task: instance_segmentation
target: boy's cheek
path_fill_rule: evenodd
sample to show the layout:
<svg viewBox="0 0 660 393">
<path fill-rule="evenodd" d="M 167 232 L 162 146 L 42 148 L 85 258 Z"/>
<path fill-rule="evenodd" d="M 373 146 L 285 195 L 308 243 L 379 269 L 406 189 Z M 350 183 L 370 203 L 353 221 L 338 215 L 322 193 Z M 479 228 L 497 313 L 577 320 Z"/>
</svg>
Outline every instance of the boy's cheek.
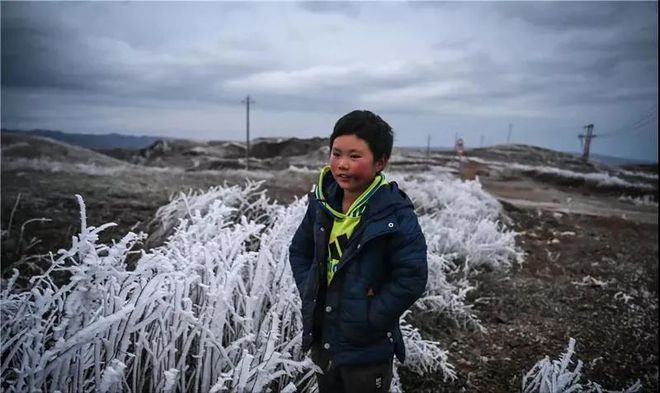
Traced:
<svg viewBox="0 0 660 393">
<path fill-rule="evenodd" d="M 334 176 L 337 171 L 338 165 L 338 160 L 335 158 L 331 157 L 329 163 L 331 170 Z"/>
<path fill-rule="evenodd" d="M 350 183 L 355 184 L 353 183 L 371 182 L 375 174 L 373 173 L 371 164 L 362 160 L 352 162 L 349 166 L 348 172 L 351 177 Z M 345 182 L 339 181 L 338 176 L 337 176 L 339 172 L 344 172 L 339 170 L 339 160 L 331 156 L 330 163 L 330 168 L 334 178 L 340 185 Z"/>
<path fill-rule="evenodd" d="M 358 162 L 352 169 L 352 176 L 354 176 L 355 180 L 362 181 L 370 180 L 373 175 L 371 168 L 371 166 L 363 162 Z"/>
</svg>

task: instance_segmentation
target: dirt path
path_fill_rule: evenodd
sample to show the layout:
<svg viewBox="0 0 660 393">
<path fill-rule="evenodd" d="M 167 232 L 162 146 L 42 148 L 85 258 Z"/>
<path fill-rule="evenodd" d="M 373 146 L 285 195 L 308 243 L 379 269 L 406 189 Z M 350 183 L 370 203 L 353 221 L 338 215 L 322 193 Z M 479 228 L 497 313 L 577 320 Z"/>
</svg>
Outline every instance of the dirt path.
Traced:
<svg viewBox="0 0 660 393">
<path fill-rule="evenodd" d="M 480 180 L 485 190 L 489 192 L 502 202 L 510 204 L 519 208 L 532 209 L 570 214 L 576 214 L 603 217 L 616 217 L 640 223 L 658 224 L 658 206 L 636 205 L 629 202 L 621 201 L 617 197 L 605 194 L 599 194 L 585 193 L 575 189 L 571 190 L 562 190 L 551 185 L 526 178 L 516 180 L 484 178 Z"/>
</svg>

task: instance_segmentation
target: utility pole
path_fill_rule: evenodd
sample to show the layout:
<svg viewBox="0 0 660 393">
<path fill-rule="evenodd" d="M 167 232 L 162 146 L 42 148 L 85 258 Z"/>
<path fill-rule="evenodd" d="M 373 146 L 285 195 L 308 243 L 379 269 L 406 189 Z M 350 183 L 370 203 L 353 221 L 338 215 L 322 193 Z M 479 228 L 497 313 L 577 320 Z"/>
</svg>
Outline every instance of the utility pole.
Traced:
<svg viewBox="0 0 660 393">
<path fill-rule="evenodd" d="M 582 143 L 582 138 L 584 138 L 584 142 L 583 147 L 584 148 L 583 153 L 582 159 L 587 162 L 589 158 L 591 140 L 597 136 L 593 134 L 593 130 L 594 126 L 593 124 L 589 124 L 583 127 L 586 131 L 586 135 L 584 134 L 579 134 L 578 136 Z"/>
<path fill-rule="evenodd" d="M 249 161 L 250 141 L 250 104 L 255 102 L 253 99 L 252 101 L 249 95 L 245 99 L 240 102 L 246 104 L 246 170 L 249 170 Z"/>
<path fill-rule="evenodd" d="M 512 131 L 512 127 L 513 127 L 512 123 L 509 123 L 507 139 L 507 144 L 510 144 L 511 137 Z"/>
<path fill-rule="evenodd" d="M 430 156 L 430 145 L 431 137 L 429 134 L 427 137 L 427 145 L 426 154 L 427 160 Z"/>
</svg>

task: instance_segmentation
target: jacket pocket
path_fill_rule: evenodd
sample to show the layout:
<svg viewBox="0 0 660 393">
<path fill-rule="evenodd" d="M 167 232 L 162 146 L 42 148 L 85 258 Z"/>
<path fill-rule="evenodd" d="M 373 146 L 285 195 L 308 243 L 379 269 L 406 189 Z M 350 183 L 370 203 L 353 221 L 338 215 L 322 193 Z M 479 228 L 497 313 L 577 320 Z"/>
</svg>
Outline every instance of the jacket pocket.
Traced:
<svg viewBox="0 0 660 393">
<path fill-rule="evenodd" d="M 359 348 L 366 347 L 382 342 L 385 338 L 385 332 L 377 329 L 370 323 L 369 316 L 371 305 L 371 297 L 366 297 L 359 300 L 355 300 L 348 302 L 352 309 L 344 313 L 341 332 L 346 342 L 353 347 Z"/>
<path fill-rule="evenodd" d="M 366 318 L 369 330 L 374 336 L 383 339 L 390 336 L 387 335 L 388 331 L 391 330 L 389 326 L 384 326 L 378 325 L 373 322 L 372 311 L 373 299 L 369 297 L 368 304 L 368 309 Z"/>
</svg>

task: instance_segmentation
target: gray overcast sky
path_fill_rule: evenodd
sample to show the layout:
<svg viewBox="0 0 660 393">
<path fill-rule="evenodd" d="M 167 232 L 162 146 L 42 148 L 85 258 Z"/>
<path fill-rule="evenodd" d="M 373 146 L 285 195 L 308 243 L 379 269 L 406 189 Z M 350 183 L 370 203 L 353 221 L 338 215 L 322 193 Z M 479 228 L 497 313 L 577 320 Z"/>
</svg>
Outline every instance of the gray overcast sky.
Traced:
<svg viewBox="0 0 660 393">
<path fill-rule="evenodd" d="M 42 128 L 85 133 L 119 133 L 205 139 L 243 140 L 246 108 L 239 102 L 249 93 L 256 101 L 251 110 L 251 136 L 328 136 L 336 119 L 352 109 L 370 109 L 379 114 L 395 128 L 397 145 L 425 146 L 428 134 L 435 146 L 451 146 L 457 133 L 471 147 L 494 144 L 506 142 L 510 122 L 513 126 L 511 142 L 532 144 L 565 151 L 580 151 L 579 134 L 585 124 L 594 123 L 597 136 L 592 145 L 593 153 L 658 160 L 658 19 L 657 2 L 510 2 L 502 3 L 322 2 L 2 2 L 2 128 Z"/>
</svg>

